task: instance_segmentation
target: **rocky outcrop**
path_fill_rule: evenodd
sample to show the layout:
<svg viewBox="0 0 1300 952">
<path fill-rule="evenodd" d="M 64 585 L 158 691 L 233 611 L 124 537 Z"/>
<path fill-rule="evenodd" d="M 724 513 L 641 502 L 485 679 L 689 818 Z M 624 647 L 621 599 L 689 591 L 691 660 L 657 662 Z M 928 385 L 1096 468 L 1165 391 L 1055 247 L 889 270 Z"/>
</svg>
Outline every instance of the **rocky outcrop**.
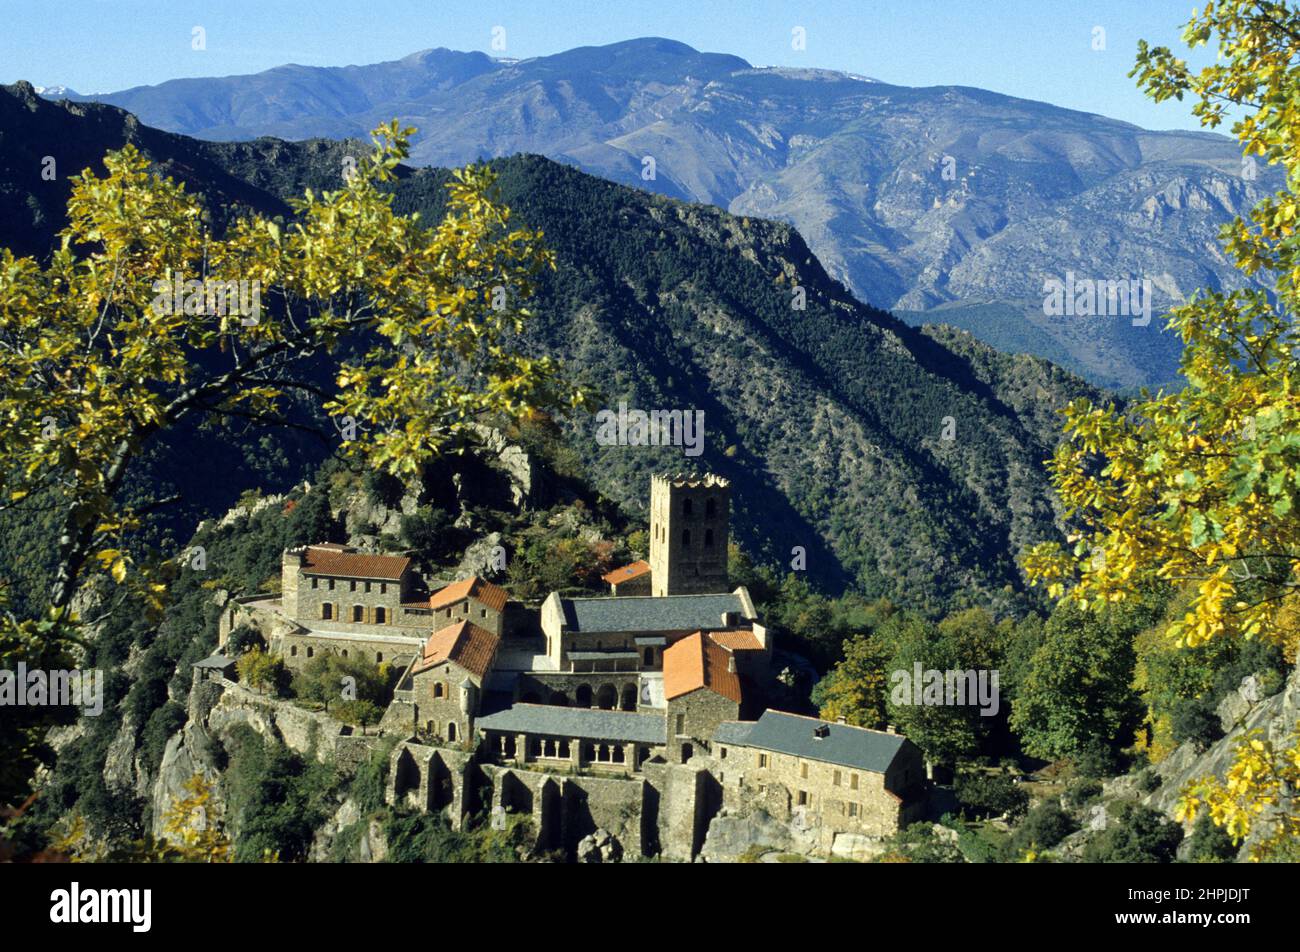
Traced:
<svg viewBox="0 0 1300 952">
<path fill-rule="evenodd" d="M 1184 744 L 1156 767 L 1163 784 L 1146 798 L 1144 802 L 1172 817 L 1185 787 L 1190 783 L 1212 774 L 1222 779 L 1233 762 L 1237 742 L 1252 731 L 1260 731 L 1260 738 L 1279 746 L 1287 746 L 1300 721 L 1300 664 L 1291 673 L 1283 689 L 1270 697 L 1260 700 L 1258 683 L 1254 677 L 1245 678 L 1239 688 L 1220 703 L 1219 712 L 1228 733 L 1204 752 L 1198 752 L 1192 744 Z M 1258 834 L 1268 826 L 1269 810 L 1244 847 L 1248 849 Z"/>
</svg>

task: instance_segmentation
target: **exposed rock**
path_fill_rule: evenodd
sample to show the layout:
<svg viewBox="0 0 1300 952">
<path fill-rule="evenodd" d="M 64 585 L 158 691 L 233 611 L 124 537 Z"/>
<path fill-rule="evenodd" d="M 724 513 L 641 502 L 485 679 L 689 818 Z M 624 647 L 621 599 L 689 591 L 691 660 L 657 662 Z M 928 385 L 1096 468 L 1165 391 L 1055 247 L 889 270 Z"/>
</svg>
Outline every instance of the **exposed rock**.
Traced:
<svg viewBox="0 0 1300 952">
<path fill-rule="evenodd" d="M 462 578 L 477 575 L 490 578 L 498 574 L 497 551 L 501 545 L 502 536 L 500 532 L 492 532 L 478 539 L 466 548 L 461 561 L 455 571 L 455 577 Z"/>
<path fill-rule="evenodd" d="M 869 861 L 884 852 L 884 841 L 879 838 L 853 833 L 837 833 L 834 838 L 831 850 L 832 856 L 863 862 Z M 951 831 L 954 835 L 955 842 L 955 831 Z"/>
<path fill-rule="evenodd" d="M 589 834 L 579 841 L 576 848 L 576 858 L 578 862 L 587 863 L 605 863 L 618 862 L 622 856 L 622 848 L 618 841 L 607 831 L 602 828 L 597 828 L 593 833 Z"/>
<path fill-rule="evenodd" d="M 706 862 L 734 862 L 747 854 L 751 855 L 764 848 L 781 852 L 807 854 L 813 851 L 816 837 L 804 829 L 796 829 L 794 820 L 788 823 L 780 821 L 759 808 L 751 812 L 743 813 L 722 810 L 710 823 L 700 858 Z"/>
<path fill-rule="evenodd" d="M 1244 678 L 1237 689 L 1229 693 L 1217 706 L 1216 711 L 1220 719 L 1222 729 L 1226 734 L 1245 721 L 1255 707 L 1261 703 L 1263 691 L 1258 676 L 1252 674 Z"/>
</svg>

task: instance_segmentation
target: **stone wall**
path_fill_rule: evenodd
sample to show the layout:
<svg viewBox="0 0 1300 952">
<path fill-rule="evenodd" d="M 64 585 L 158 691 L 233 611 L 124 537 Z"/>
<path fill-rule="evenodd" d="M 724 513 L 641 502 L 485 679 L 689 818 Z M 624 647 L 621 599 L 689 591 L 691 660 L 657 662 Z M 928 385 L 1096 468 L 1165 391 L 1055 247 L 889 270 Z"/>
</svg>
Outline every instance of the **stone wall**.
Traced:
<svg viewBox="0 0 1300 952">
<path fill-rule="evenodd" d="M 907 744 L 886 775 L 789 755 L 734 745 L 717 745 L 715 764 L 727 807 L 740 810 L 760 808 L 779 821 L 793 821 L 796 827 L 819 830 L 818 840 L 823 851 L 830 852 L 837 834 L 882 837 L 892 835 L 913 817 L 899 793 L 919 783 L 925 769 L 918 750 Z"/>
<path fill-rule="evenodd" d="M 421 649 L 425 641 L 409 630 L 395 630 L 381 634 L 368 632 L 362 633 L 329 633 L 299 629 L 283 632 L 272 644 L 272 648 L 279 653 L 286 667 L 292 671 L 300 670 L 312 658 L 320 654 L 331 653 L 354 659 L 362 659 L 376 664 L 387 663 L 398 669 L 407 667 Z"/>
<path fill-rule="evenodd" d="M 686 763 L 693 754 L 708 754 L 711 745 L 710 740 L 721 722 L 738 719 L 740 708 L 739 704 L 707 688 L 701 688 L 667 701 L 667 730 L 670 762 L 675 763 Z"/>
</svg>

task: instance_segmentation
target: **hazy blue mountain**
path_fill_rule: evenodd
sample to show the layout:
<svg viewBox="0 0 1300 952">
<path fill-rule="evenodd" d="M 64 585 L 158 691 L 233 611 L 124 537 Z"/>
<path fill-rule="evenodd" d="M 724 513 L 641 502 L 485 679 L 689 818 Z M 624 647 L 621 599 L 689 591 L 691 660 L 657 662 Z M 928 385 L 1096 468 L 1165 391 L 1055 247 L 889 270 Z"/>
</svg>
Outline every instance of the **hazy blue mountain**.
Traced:
<svg viewBox="0 0 1300 952">
<path fill-rule="evenodd" d="M 1246 168 L 1232 140 L 1197 132 L 1153 132 L 1103 117 L 967 87 L 905 88 L 823 69 L 754 68 L 735 56 L 700 52 L 672 40 L 646 38 L 519 61 L 437 48 L 384 64 L 335 68 L 284 66 L 251 76 L 178 80 L 98 97 L 136 113 L 148 125 L 203 138 L 356 136 L 395 116 L 421 130 L 412 158 L 419 164 L 446 166 L 521 152 L 538 153 L 622 183 L 794 224 L 832 275 L 874 306 L 908 311 L 911 321 L 948 320 L 999 346 L 1014 345 L 1056 360 L 1107 385 L 1162 382 L 1173 376 L 1178 348 L 1157 317 L 1145 328 L 1123 320 L 1044 316 L 1042 287 L 1045 278 L 1148 279 L 1154 291 L 1157 314 L 1200 286 L 1238 286 L 1241 277 L 1218 250 L 1218 227 L 1279 184 L 1271 170 Z"/>
</svg>

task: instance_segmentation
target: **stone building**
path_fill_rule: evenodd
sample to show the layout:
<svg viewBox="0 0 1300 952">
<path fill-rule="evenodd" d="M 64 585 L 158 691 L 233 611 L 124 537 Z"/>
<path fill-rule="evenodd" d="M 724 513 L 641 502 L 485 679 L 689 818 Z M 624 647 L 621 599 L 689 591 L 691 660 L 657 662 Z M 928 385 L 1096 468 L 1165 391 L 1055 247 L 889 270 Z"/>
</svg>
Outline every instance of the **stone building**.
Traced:
<svg viewBox="0 0 1300 952">
<path fill-rule="evenodd" d="M 480 718 L 478 726 L 483 742 L 481 754 L 497 763 L 603 772 L 628 775 L 640 772 L 647 760 L 663 754 L 666 742 L 665 721 L 663 715 L 518 703 L 505 710 Z"/>
<path fill-rule="evenodd" d="M 920 815 L 924 808 L 925 772 L 921 750 L 901 735 L 845 725 L 768 709 L 755 722 L 723 722 L 713 734 L 713 759 L 723 788 L 725 805 L 741 809 L 758 806 L 779 820 L 792 820 L 821 829 L 824 849 L 829 852 L 837 835 L 850 834 L 878 838 L 888 836 Z"/>
<path fill-rule="evenodd" d="M 710 474 L 697 477 L 656 475 L 652 477 L 650 508 L 650 545 L 651 595 L 658 596 L 724 592 L 728 589 L 728 562 L 730 483 L 725 478 Z"/>
<path fill-rule="evenodd" d="M 707 751 L 711 739 L 719 724 L 739 718 L 742 704 L 742 690 L 735 655 L 702 633 L 697 632 L 672 644 L 663 654 L 663 689 L 666 705 L 668 756 L 671 762 L 688 763 L 699 748 Z"/>
<path fill-rule="evenodd" d="M 459 621 L 469 621 L 499 637 L 503 634 L 509 597 L 507 590 L 475 576 L 449 584 L 425 598 L 405 602 L 402 609 L 421 624 L 445 627 Z"/>
<path fill-rule="evenodd" d="M 734 592 L 660 597 L 630 596 L 591 598 L 565 598 L 553 592 L 541 606 L 541 628 L 546 640 L 545 653 L 558 671 L 576 672 L 661 670 L 663 650 L 674 641 L 699 630 L 753 630 L 758 616 L 747 590 L 740 586 Z"/>
<path fill-rule="evenodd" d="M 415 596 L 415 590 L 421 583 L 408 557 L 367 553 L 337 543 L 323 543 L 289 549 L 283 552 L 280 601 L 282 613 L 290 619 L 310 627 L 327 626 L 334 630 L 372 631 L 384 627 L 428 627 L 428 620 L 404 616 L 400 607 Z"/>
<path fill-rule="evenodd" d="M 605 574 L 602 578 L 610 587 L 610 594 L 614 596 L 651 595 L 651 571 L 649 562 L 641 559 L 626 566 L 621 567 Z"/>
<path fill-rule="evenodd" d="M 424 737 L 452 744 L 470 743 L 474 737 L 474 720 L 479 714 L 485 680 L 492 667 L 501 640 L 496 634 L 468 620 L 459 620 L 434 633 L 399 681 L 394 693 L 394 702 L 382 725 L 386 729 L 414 731 Z"/>
</svg>

